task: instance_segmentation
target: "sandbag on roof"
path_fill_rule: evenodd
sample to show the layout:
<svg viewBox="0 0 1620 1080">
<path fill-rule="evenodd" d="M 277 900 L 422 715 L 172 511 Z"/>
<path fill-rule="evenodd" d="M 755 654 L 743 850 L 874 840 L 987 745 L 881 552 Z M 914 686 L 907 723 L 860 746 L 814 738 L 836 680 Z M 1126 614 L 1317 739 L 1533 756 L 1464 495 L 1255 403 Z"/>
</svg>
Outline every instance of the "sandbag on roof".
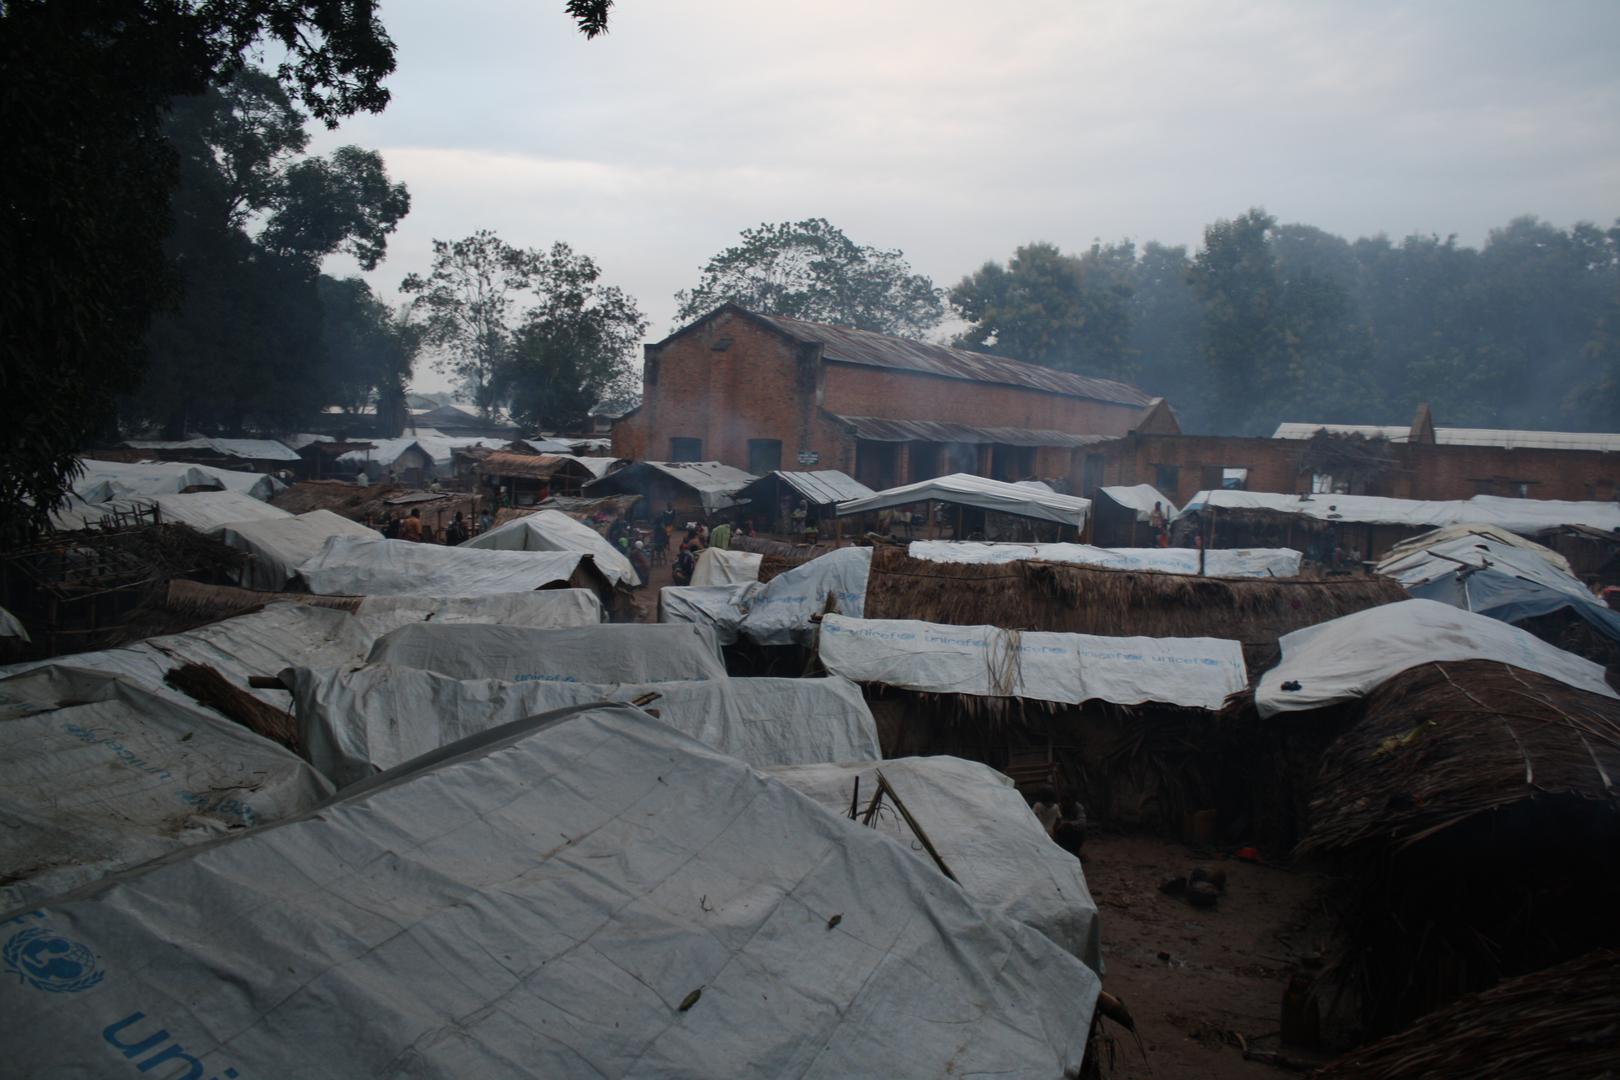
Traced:
<svg viewBox="0 0 1620 1080">
<path fill-rule="evenodd" d="M 297 568 L 312 593 L 328 595 L 426 595 L 465 596 L 529 591 L 570 582 L 586 557 L 577 552 L 488 551 L 397 540 L 376 540 L 336 535 L 327 540 L 321 552 Z"/>
<path fill-rule="evenodd" d="M 343 611 L 297 604 L 275 604 L 264 609 L 180 633 L 153 638 L 110 649 L 0 667 L 0 678 L 50 664 L 61 664 L 121 675 L 161 698 L 190 707 L 198 707 L 190 697 L 164 683 L 164 675 L 188 662 L 213 667 L 237 688 L 284 709 L 288 699 L 283 691 L 247 688 L 248 676 L 274 676 L 288 666 L 331 666 L 362 662 L 373 638 L 353 616 Z"/>
<path fill-rule="evenodd" d="M 1280 639 L 1282 660 L 1260 678 L 1254 701 L 1261 716 L 1311 709 L 1361 697 L 1397 674 L 1431 661 L 1494 660 L 1548 676 L 1573 687 L 1612 697 L 1620 697 L 1605 681 L 1602 666 L 1559 649 L 1509 624 L 1430 600 L 1414 599 L 1363 611 L 1288 634 Z"/>
<path fill-rule="evenodd" d="M 461 679 L 541 680 L 586 683 L 657 682 L 726 678 L 726 671 L 714 633 L 695 626 L 667 624 L 609 624 L 561 629 L 541 629 L 488 625 L 444 625 L 421 623 L 400 628 L 377 639 L 366 662 L 418 668 Z"/>
<path fill-rule="evenodd" d="M 1035 930 L 976 905 L 962 890 L 877 832 L 850 828 L 795 791 L 626 707 L 600 707 L 523 722 L 381 777 L 298 819 L 143 867 L 27 914 L 14 931 L 71 961 L 0 982 L 11 1066 L 28 1075 L 86 1074 L 170 1060 L 204 1075 L 506 1077 L 820 1077 L 979 1074 L 1046 1079 L 1078 1071 L 1099 986 L 1092 971 Z"/>
<path fill-rule="evenodd" d="M 746 613 L 740 623 L 742 632 L 755 642 L 768 645 L 789 644 L 807 639 L 814 627 L 811 618 L 824 610 L 829 595 L 835 598 L 837 611 L 859 618 L 863 613 L 872 557 L 872 548 L 853 547 L 840 549 L 818 557 L 774 577 L 748 596 Z"/>
<path fill-rule="evenodd" d="M 282 673 L 282 681 L 291 686 L 301 742 L 311 763 L 341 787 L 453 742 L 515 720 L 567 706 L 607 701 L 628 702 L 652 693 L 657 698 L 647 704 L 665 722 L 709 746 L 757 767 L 835 760 L 862 761 L 880 757 L 875 722 L 857 687 L 842 678 L 780 679 L 730 679 L 622 684 L 461 679 L 413 668 L 374 664 L 357 668 L 293 669 Z"/>
<path fill-rule="evenodd" d="M 341 536 L 380 541 L 381 533 L 323 508 L 277 520 L 238 521 L 225 525 L 220 531 L 220 539 L 230 547 L 247 552 L 253 557 L 245 574 L 249 587 L 273 591 L 284 589 L 297 577 L 298 567 L 319 554 L 328 538 Z"/>
<path fill-rule="evenodd" d="M 0 912 L 29 904 L 172 850 L 224 835 L 227 831 L 277 821 L 310 808 L 332 790 L 325 780 L 296 756 L 230 722 L 161 697 L 111 674 L 52 664 L 0 681 L 0 755 L 6 763 L 0 782 Z"/>
<path fill-rule="evenodd" d="M 923 692 L 1026 699 L 1072 704 L 1098 699 L 1118 704 L 1162 703 L 1214 710 L 1248 684 L 1241 643 L 1226 639 L 1118 637 L 1008 630 L 992 626 L 956 626 L 905 620 L 863 620 L 828 614 L 821 623 L 819 657 L 827 670 L 858 682 L 879 683 Z"/>
<path fill-rule="evenodd" d="M 371 596 L 360 600 L 354 612 L 368 632 L 376 637 L 413 623 L 432 622 L 441 625 L 478 623 L 537 628 L 559 628 L 596 625 L 605 621 L 606 616 L 599 598 L 589 589 L 551 589 L 542 591 L 462 597 L 408 596 Z"/>
<path fill-rule="evenodd" d="M 641 582 L 626 554 L 617 549 L 594 529 L 557 510 L 544 509 L 496 527 L 465 542 L 460 547 L 471 549 L 514 551 L 569 551 L 590 554 L 609 582 L 633 587 Z"/>
<path fill-rule="evenodd" d="M 1031 926 L 1100 973 L 1102 965 L 1097 907 L 1087 888 L 1080 861 L 1052 841 L 1010 780 L 987 765 L 944 755 L 894 759 L 868 763 L 813 764 L 767 770 L 768 774 L 794 787 L 834 813 L 847 816 L 859 777 L 859 807 L 862 814 L 878 790 L 876 774 L 881 770 L 968 895 L 981 904 Z M 872 826 L 895 839 L 926 865 L 935 865 L 907 822 L 886 799 Z"/>
<path fill-rule="evenodd" d="M 748 598 L 760 587 L 756 581 L 741 584 L 700 586 L 667 586 L 660 590 L 659 623 L 687 623 L 712 629 L 722 645 L 732 644 L 738 640 Z"/>
<path fill-rule="evenodd" d="M 697 587 L 742 584 L 759 580 L 763 555 L 744 551 L 735 551 L 710 547 L 703 550 L 698 556 L 690 584 Z"/>
<path fill-rule="evenodd" d="M 1139 570 L 1214 577 L 1291 577 L 1299 574 L 1303 554 L 1291 549 L 1210 549 L 1202 553 L 1192 548 L 1104 548 L 1081 544 L 1059 543 L 1024 544 L 929 540 L 911 542 L 907 552 L 912 558 L 939 563 L 1000 564 L 1021 561 L 1038 561 L 1102 567 L 1124 570 Z"/>
</svg>

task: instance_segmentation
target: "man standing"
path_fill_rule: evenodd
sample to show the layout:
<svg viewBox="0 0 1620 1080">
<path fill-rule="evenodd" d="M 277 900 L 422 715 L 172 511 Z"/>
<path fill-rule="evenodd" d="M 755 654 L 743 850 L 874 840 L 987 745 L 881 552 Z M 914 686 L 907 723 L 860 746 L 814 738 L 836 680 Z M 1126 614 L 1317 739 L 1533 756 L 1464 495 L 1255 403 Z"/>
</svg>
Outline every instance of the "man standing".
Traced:
<svg viewBox="0 0 1620 1080">
<path fill-rule="evenodd" d="M 728 550 L 732 532 L 732 528 L 729 522 L 723 520 L 711 530 L 709 547 Z"/>
<path fill-rule="evenodd" d="M 400 534 L 401 539 L 414 542 L 421 542 L 423 538 L 421 515 L 420 509 L 411 509 L 409 516 L 401 523 Z"/>
</svg>

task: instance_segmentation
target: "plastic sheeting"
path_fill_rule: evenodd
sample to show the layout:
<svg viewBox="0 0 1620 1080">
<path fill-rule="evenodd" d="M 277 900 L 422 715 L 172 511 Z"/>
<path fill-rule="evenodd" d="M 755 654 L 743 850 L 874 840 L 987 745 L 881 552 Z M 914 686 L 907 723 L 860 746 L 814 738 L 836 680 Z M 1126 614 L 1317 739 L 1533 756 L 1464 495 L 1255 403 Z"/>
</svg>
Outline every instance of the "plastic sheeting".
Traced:
<svg viewBox="0 0 1620 1080">
<path fill-rule="evenodd" d="M 294 516 L 288 512 L 240 491 L 205 491 L 152 496 L 149 500 L 159 508 L 162 521 L 183 523 L 205 534 L 226 525 L 237 522 L 287 520 Z"/>
<path fill-rule="evenodd" d="M 97 503 L 122 498 L 180 493 L 189 487 L 213 487 L 245 493 L 257 499 L 268 500 L 281 486 L 269 475 L 193 464 L 156 462 L 130 463 L 80 459 L 85 472 L 74 482 L 73 491 L 87 502 Z"/>
<path fill-rule="evenodd" d="M 559 511 L 541 510 L 498 526 L 465 542 L 461 548 L 486 550 L 579 552 L 591 555 L 599 568 L 612 584 L 633 586 L 640 584 L 639 578 L 627 556 L 615 548 L 596 530 Z"/>
<path fill-rule="evenodd" d="M 958 473 L 878 492 L 874 495 L 838 504 L 837 515 L 842 516 L 931 501 L 967 506 L 1083 528 L 1090 505 L 1087 499 L 1041 491 L 1032 487 L 986 479 L 965 473 Z"/>
<path fill-rule="evenodd" d="M 1385 572 L 1384 567 L 1408 555 L 1462 538 L 1471 538 L 1471 541 L 1484 540 L 1533 552 L 1562 572 L 1573 577 L 1573 570 L 1565 557 L 1552 549 L 1525 538 L 1511 531 L 1494 526 L 1479 524 L 1460 524 L 1446 527 L 1415 536 L 1394 545 L 1378 567 L 1378 572 Z"/>
<path fill-rule="evenodd" d="M 1089 545 L 1062 543 L 1026 544 L 928 540 L 911 542 L 907 551 L 910 557 L 938 563 L 1007 563 L 1025 560 L 1055 562 L 1124 570 L 1138 570 L 1197 575 L 1201 572 L 1198 550 L 1181 548 L 1102 548 Z M 1291 549 L 1211 549 L 1205 552 L 1203 574 L 1212 577 L 1291 577 L 1299 574 L 1303 554 Z"/>
<path fill-rule="evenodd" d="M 328 538 L 340 536 L 369 540 L 381 540 L 381 533 L 325 509 L 318 509 L 279 520 L 235 522 L 220 529 L 220 540 L 232 548 L 250 553 L 252 561 L 244 572 L 244 586 L 273 592 L 284 589 L 296 579 L 299 566 L 320 554 Z"/>
<path fill-rule="evenodd" d="M 561 629 L 542 629 L 489 625 L 443 625 L 420 623 L 400 628 L 376 640 L 366 662 L 418 668 L 462 679 L 538 680 L 585 683 L 655 682 L 726 678 L 725 669 L 714 633 L 695 626 L 668 624 L 617 624 Z"/>
<path fill-rule="evenodd" d="M 838 612 L 856 617 L 864 614 L 864 602 L 870 571 L 872 551 L 864 546 L 834 550 L 772 578 L 747 597 L 747 610 L 741 622 L 741 631 L 757 643 L 771 645 L 808 641 L 814 629 L 811 618 L 823 611 L 829 594 L 834 598 Z"/>
<path fill-rule="evenodd" d="M 1430 600 L 1415 599 L 1373 608 L 1287 634 L 1280 639 L 1281 661 L 1262 676 L 1256 691 L 1256 705 L 1261 716 L 1311 709 L 1360 697 L 1404 671 L 1432 661 L 1493 660 L 1542 674 L 1578 689 L 1620 698 L 1605 682 L 1603 667 L 1557 648 L 1503 622 Z"/>
<path fill-rule="evenodd" d="M 428 595 L 461 596 L 523 592 L 569 581 L 585 556 L 577 552 L 490 551 L 395 540 L 374 540 L 343 536 L 330 537 L 320 553 L 297 568 L 312 593 L 328 595 Z"/>
<path fill-rule="evenodd" d="M 0 638 L 10 638 L 17 639 L 23 642 L 30 642 L 31 638 L 23 624 L 11 612 L 0 606 Z"/>
<path fill-rule="evenodd" d="M 0 682 L 0 754 L 7 766 L 0 774 L 0 858 L 6 881 L 0 888 L 0 912 L 28 904 L 162 854 L 245 827 L 270 823 L 309 809 L 331 792 L 330 786 L 297 756 L 233 723 L 159 697 L 110 674 L 50 664 Z"/>
<path fill-rule="evenodd" d="M 1098 699 L 1118 704 L 1161 703 L 1212 710 L 1220 708 L 1227 696 L 1247 687 L 1247 673 L 1239 641 L 1210 638 L 1104 637 L 1069 633 L 1011 631 L 989 626 L 953 626 L 909 620 L 868 620 L 829 615 L 822 620 L 819 644 L 820 660 L 827 670 L 858 682 L 885 684 L 923 692 L 1023 698 L 1069 704 Z"/>
<path fill-rule="evenodd" d="M 1521 534 L 1531 534 L 1565 525 L 1584 525 L 1606 531 L 1620 529 L 1620 502 L 1574 502 L 1478 496 L 1468 500 L 1434 501 L 1319 493 L 1307 496 L 1247 491 L 1199 491 L 1177 516 L 1185 516 L 1206 509 L 1257 510 L 1299 515 L 1319 520 L 1366 524 L 1437 528 L 1465 524 L 1491 525 Z"/>
<path fill-rule="evenodd" d="M 430 622 L 440 625 L 476 623 L 538 628 L 559 628 L 596 625 L 605 621 L 606 615 L 599 599 L 594 592 L 584 589 L 559 589 L 525 593 L 497 594 L 469 597 L 394 596 L 364 598 L 355 616 L 371 635 L 379 636 L 406 625 Z"/>
<path fill-rule="evenodd" d="M 647 705 L 664 722 L 711 747 L 757 767 L 827 761 L 873 761 L 880 756 L 875 722 L 857 687 L 842 678 L 782 679 L 724 679 L 608 685 L 588 683 L 459 679 L 424 670 L 379 664 L 356 668 L 288 670 L 282 680 L 291 680 L 301 739 L 311 763 L 342 787 L 458 740 L 522 718 L 568 706 L 607 701 L 627 703 L 650 692 L 658 697 Z"/>
<path fill-rule="evenodd" d="M 768 774 L 799 790 L 833 813 L 847 816 L 858 777 L 860 806 L 863 811 L 878 790 L 876 774 L 880 768 L 965 891 L 975 901 L 1034 928 L 1100 973 L 1102 969 L 1098 910 L 1088 890 L 1079 861 L 1052 841 L 1010 780 L 987 765 L 947 756 L 928 756 L 859 763 L 817 764 L 771 769 Z M 874 818 L 873 827 L 894 838 L 927 865 L 935 865 L 912 830 L 886 800 L 889 809 Z"/>
<path fill-rule="evenodd" d="M 763 555 L 749 552 L 718 549 L 710 547 L 703 550 L 698 557 L 690 585 L 695 587 L 744 584 L 758 581 Z"/>
<path fill-rule="evenodd" d="M 1156 502 L 1167 521 L 1178 513 L 1173 502 L 1150 484 L 1139 484 L 1127 486 L 1107 486 L 1100 489 L 1103 494 L 1122 507 L 1136 511 L 1136 521 L 1148 523 Z"/>
<path fill-rule="evenodd" d="M 850 828 L 792 789 L 627 708 L 597 708 L 523 723 L 377 779 L 296 820 L 153 863 L 19 917 L 3 931 L 12 949 L 60 957 L 0 982 L 11 1068 L 25 1076 L 91 1075 L 173 1065 L 167 1074 L 266 1076 L 545 1077 L 807 1077 L 984 1075 L 1045 1080 L 1078 1071 L 1099 986 L 1095 973 L 1038 932 L 974 903 L 965 892 L 876 831 Z"/>
<path fill-rule="evenodd" d="M 660 590 L 659 622 L 664 623 L 685 623 L 712 629 L 721 645 L 728 645 L 737 642 L 749 599 L 760 588 L 756 581 L 737 585 L 665 587 Z"/>
</svg>

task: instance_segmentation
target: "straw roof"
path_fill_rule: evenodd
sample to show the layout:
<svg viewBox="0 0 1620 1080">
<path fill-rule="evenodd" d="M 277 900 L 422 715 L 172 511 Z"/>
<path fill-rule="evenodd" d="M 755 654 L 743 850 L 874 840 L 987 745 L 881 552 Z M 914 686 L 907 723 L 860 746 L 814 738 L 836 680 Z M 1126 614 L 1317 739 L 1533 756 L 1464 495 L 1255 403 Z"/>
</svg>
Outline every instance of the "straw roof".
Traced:
<svg viewBox="0 0 1620 1080">
<path fill-rule="evenodd" d="M 537 479 L 548 480 L 558 474 L 571 475 L 586 482 L 596 478 L 592 470 L 572 456 L 549 454 L 532 454 L 507 451 L 494 451 L 477 464 L 477 471 L 482 475 L 524 479 Z"/>
<path fill-rule="evenodd" d="M 1205 636 L 1234 638 L 1243 642 L 1251 671 L 1270 654 L 1282 634 L 1375 606 L 1408 598 L 1396 582 L 1380 578 L 1273 579 L 1200 577 L 1144 571 L 1127 571 L 1032 561 L 1001 564 L 944 564 L 912 559 L 900 548 L 875 548 L 864 613 L 872 619 L 910 619 L 958 625 L 992 624 L 999 627 L 1120 636 Z"/>
<path fill-rule="evenodd" d="M 1365 845 L 1404 847 L 1434 836 L 1473 817 L 1527 801 L 1562 799 L 1588 800 L 1594 809 L 1620 810 L 1620 701 L 1573 688 L 1553 679 L 1493 661 L 1433 662 L 1407 671 L 1383 684 L 1366 699 L 1361 719 L 1327 748 L 1310 808 L 1310 828 L 1296 851 L 1301 854 L 1339 852 Z"/>
<path fill-rule="evenodd" d="M 1313 1075 L 1323 1080 L 1512 1080 L 1533 1076 L 1598 1077 L 1620 1072 L 1620 1046 L 1616 1039 L 1616 1017 L 1620 1015 L 1620 951 L 1603 949 L 1547 969 L 1508 980 L 1426 1016 L 1413 1027 L 1347 1055 Z"/>
<path fill-rule="evenodd" d="M 447 521 L 457 510 L 469 517 L 475 517 L 480 496 L 472 493 L 450 491 L 436 494 L 391 484 L 357 485 L 342 481 L 311 480 L 299 482 L 276 494 L 271 500 L 272 505 L 296 514 L 318 509 L 325 509 L 357 522 L 381 522 L 390 514 L 403 517 L 412 509 L 418 509 L 431 522 L 442 516 Z M 389 501 L 420 494 L 421 499 L 407 504 Z"/>
</svg>

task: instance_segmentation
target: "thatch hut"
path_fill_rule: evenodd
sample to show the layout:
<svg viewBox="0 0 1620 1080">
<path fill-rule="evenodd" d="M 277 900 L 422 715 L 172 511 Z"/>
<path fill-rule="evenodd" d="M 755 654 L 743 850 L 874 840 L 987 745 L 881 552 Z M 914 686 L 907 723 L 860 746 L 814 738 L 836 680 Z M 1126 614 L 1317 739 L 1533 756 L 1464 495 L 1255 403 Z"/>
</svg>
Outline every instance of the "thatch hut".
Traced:
<svg viewBox="0 0 1620 1080">
<path fill-rule="evenodd" d="M 1620 699 L 1576 689 L 1552 678 L 1492 661 L 1426 663 L 1385 682 L 1365 699 L 1358 718 L 1326 748 L 1311 798 L 1308 828 L 1296 854 L 1331 859 L 1347 870 L 1342 957 L 1324 973 L 1314 996 L 1326 1019 L 1349 1042 L 1398 1030 L 1420 1015 L 1508 977 L 1546 967 L 1597 946 L 1620 943 L 1613 917 L 1620 895 Z"/>
<path fill-rule="evenodd" d="M 494 451 L 477 463 L 474 469 L 484 484 L 502 492 L 510 505 L 531 505 L 542 501 L 550 495 L 579 496 L 582 486 L 597 478 L 591 469 L 571 455 L 518 453 L 510 451 Z"/>
</svg>

